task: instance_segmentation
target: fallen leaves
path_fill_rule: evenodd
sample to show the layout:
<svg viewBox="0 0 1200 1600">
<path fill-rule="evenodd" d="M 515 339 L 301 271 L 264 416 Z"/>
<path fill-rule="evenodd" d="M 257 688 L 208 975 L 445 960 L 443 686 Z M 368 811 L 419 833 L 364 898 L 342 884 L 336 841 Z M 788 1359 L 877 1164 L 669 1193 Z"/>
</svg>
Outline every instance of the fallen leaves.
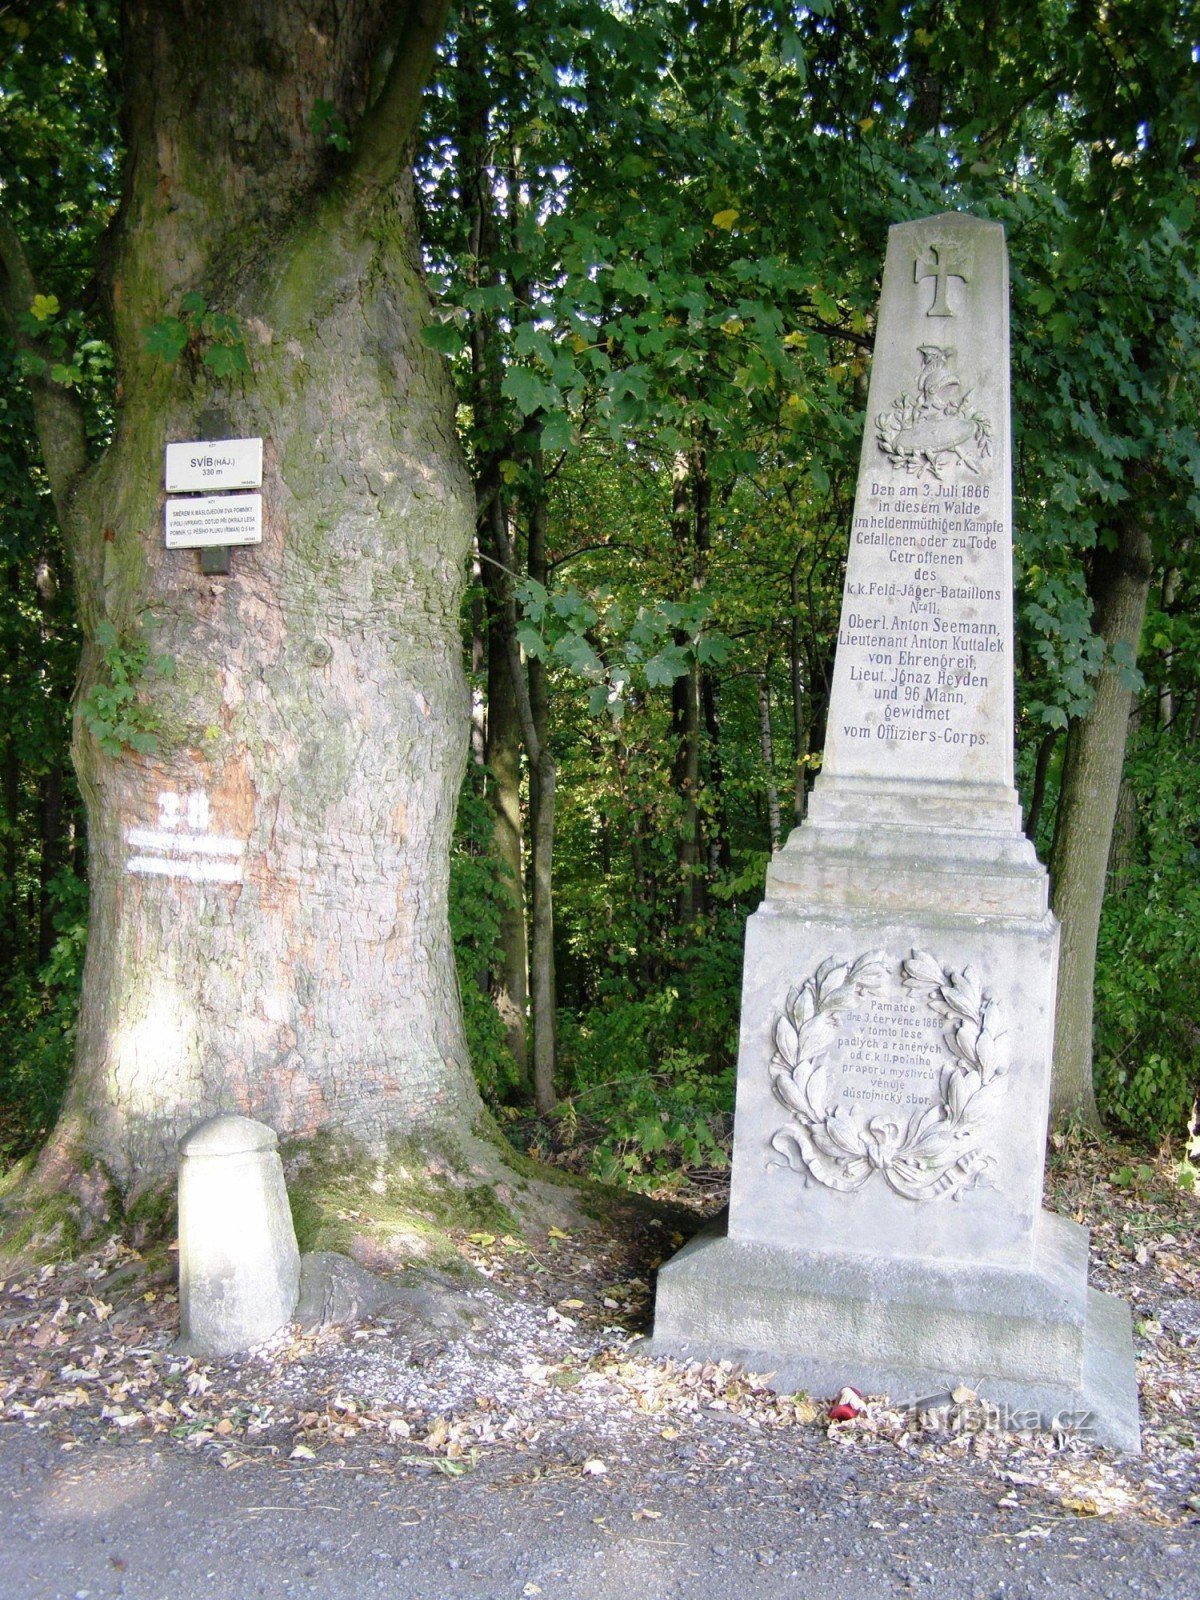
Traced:
<svg viewBox="0 0 1200 1600">
<path fill-rule="evenodd" d="M 702 1411 L 729 1411 L 762 1426 L 777 1428 L 811 1424 L 821 1413 L 821 1408 L 804 1394 L 780 1395 L 770 1388 L 766 1377 L 746 1372 L 730 1360 L 682 1363 L 631 1358 L 627 1351 L 605 1351 L 591 1363 L 591 1370 L 623 1389 L 641 1412 L 654 1416 L 668 1413 L 694 1415 Z M 663 1437 L 677 1437 L 675 1430 L 662 1430 Z"/>
<path fill-rule="evenodd" d="M 1028 1520 L 1049 1518 L 1048 1527 L 1094 1517 L 1190 1518 L 1196 1512 L 1198 1383 L 1193 1245 L 1195 1201 L 1130 1222 L 1128 1198 L 1096 1227 L 1098 1283 L 1135 1299 L 1148 1453 L 1145 1461 L 1109 1479 L 1096 1469 L 1108 1462 L 1077 1439 L 999 1436 L 989 1424 L 986 1395 L 959 1384 L 925 1421 L 879 1396 L 860 1396 L 853 1416 L 830 1419 L 830 1398 L 775 1394 L 770 1379 L 729 1361 L 661 1362 L 639 1353 L 613 1324 L 643 1328 L 651 1300 L 648 1261 L 678 1240 L 672 1229 L 641 1227 L 641 1242 L 592 1229 L 546 1231 L 543 1244 L 483 1231 L 459 1236 L 463 1254 L 490 1278 L 469 1351 L 455 1338 L 408 1343 L 403 1324 L 377 1323 L 275 1342 L 241 1361 L 198 1362 L 173 1350 L 179 1316 L 173 1286 L 124 1245 L 114 1241 L 79 1261 L 7 1277 L 0 1286 L 0 1416 L 46 1431 L 68 1448 L 95 1438 L 174 1441 L 231 1469 L 257 1459 L 291 1472 L 366 1471 L 454 1480 L 491 1455 L 525 1460 L 514 1479 L 488 1473 L 488 1485 L 588 1478 L 628 1493 L 620 1538 L 638 1539 L 629 1523 L 659 1521 L 644 1478 L 633 1477 L 655 1451 L 667 1472 L 739 1474 L 750 1471 L 748 1445 L 785 1471 L 831 1448 L 856 1453 L 859 1478 L 883 1477 L 901 1455 L 928 1481 L 956 1482 L 971 1474 L 996 1487 L 1004 1539 L 1040 1539 Z"/>
</svg>

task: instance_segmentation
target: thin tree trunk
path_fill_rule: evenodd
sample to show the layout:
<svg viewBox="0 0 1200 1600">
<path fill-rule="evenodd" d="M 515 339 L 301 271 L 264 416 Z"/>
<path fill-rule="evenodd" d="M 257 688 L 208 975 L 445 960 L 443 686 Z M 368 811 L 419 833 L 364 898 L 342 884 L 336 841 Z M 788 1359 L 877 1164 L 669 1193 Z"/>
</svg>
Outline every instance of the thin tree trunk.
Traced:
<svg viewBox="0 0 1200 1600">
<path fill-rule="evenodd" d="M 1157 715 L 1160 726 L 1169 727 L 1173 721 L 1175 713 L 1175 699 L 1171 679 L 1174 651 L 1169 648 L 1164 655 L 1161 684 L 1158 693 Z M 1161 610 L 1169 616 L 1175 607 L 1180 583 L 1180 570 L 1171 567 L 1165 574 L 1162 581 Z"/>
<path fill-rule="evenodd" d="M 789 667 L 792 705 L 793 777 L 793 825 L 799 827 L 804 820 L 807 807 L 807 763 L 810 739 L 804 676 L 804 660 L 800 619 L 799 569 L 803 548 L 797 551 L 789 576 L 789 590 L 791 605 L 789 636 Z"/>
<path fill-rule="evenodd" d="M 1043 737 L 1039 744 L 1035 765 L 1034 781 L 1025 828 L 1026 835 L 1035 845 L 1044 805 L 1050 763 L 1059 738 L 1060 729 L 1051 729 Z"/>
<path fill-rule="evenodd" d="M 480 683 L 486 659 L 485 630 L 485 605 L 482 593 L 482 565 L 477 540 L 472 555 L 472 584 L 474 591 L 470 608 L 471 632 L 471 689 L 472 697 L 470 739 L 472 760 L 477 767 L 483 767 L 486 763 L 488 711 L 486 693 Z"/>
<path fill-rule="evenodd" d="M 39 785 L 40 842 L 38 928 L 38 950 L 39 964 L 44 964 L 49 959 L 55 943 L 53 881 L 62 867 L 64 859 L 64 773 L 57 759 L 52 759 L 50 767 Z"/>
<path fill-rule="evenodd" d="M 1153 570 L 1151 540 L 1137 514 L 1136 497 L 1118 526 L 1116 550 L 1096 549 L 1089 584 L 1093 605 L 1093 629 L 1104 641 L 1109 662 L 1098 675 L 1094 703 L 1087 715 L 1072 722 L 1068 733 L 1052 863 L 1053 904 L 1063 926 L 1050 1113 L 1056 1120 L 1073 1115 L 1092 1127 L 1100 1126 L 1093 1081 L 1093 993 L 1097 942 L 1114 822 L 1124 762 L 1132 698 L 1111 658 L 1122 644 L 1136 660 Z"/>
<path fill-rule="evenodd" d="M 764 770 L 770 843 L 772 854 L 779 849 L 781 840 L 781 816 L 778 787 L 774 769 L 774 746 L 771 719 L 771 702 L 768 670 L 760 675 L 758 682 L 758 693 L 760 752 Z"/>
<path fill-rule="evenodd" d="M 17 870 L 20 835 L 20 802 L 22 771 L 16 737 L 10 733 L 5 745 L 3 761 L 4 851 L 4 874 L 3 897 L 0 901 L 0 959 L 4 973 L 8 972 L 22 944 Z"/>
<path fill-rule="evenodd" d="M 549 745 L 549 684 L 544 662 L 532 658 L 528 663 L 529 726 L 525 731 L 530 764 L 531 856 L 532 889 L 531 898 L 530 977 L 534 1033 L 533 1062 L 535 1104 L 539 1112 L 546 1115 L 557 1103 L 554 1083 L 557 1061 L 557 999 L 553 929 L 553 868 L 556 768 Z M 528 525 L 528 567 L 530 578 L 546 587 L 549 577 L 545 492 L 542 453 L 536 448 L 528 455 L 533 486 Z"/>
<path fill-rule="evenodd" d="M 528 1029 L 529 985 L 524 852 L 521 810 L 520 724 L 509 658 L 508 576 L 496 565 L 511 548 L 508 530 L 509 506 L 499 461 L 518 452 L 516 443 L 507 433 L 501 396 L 502 355 L 493 318 L 481 309 L 471 313 L 471 400 L 478 446 L 477 500 L 481 509 L 477 535 L 484 557 L 483 585 L 487 599 L 487 696 L 486 749 L 495 849 L 506 870 L 500 924 L 500 961 L 490 975 L 490 987 L 522 1085 L 529 1085 Z M 456 47 L 459 76 L 459 188 L 470 219 L 471 286 L 495 286 L 500 280 L 499 216 L 490 163 L 489 92 L 485 43 L 474 7 L 460 7 Z"/>
<path fill-rule="evenodd" d="M 531 1055 L 535 1106 L 541 1114 L 548 1114 L 555 1106 L 556 1038 L 556 987 L 553 915 L 553 861 L 556 770 L 549 743 L 549 687 L 544 665 L 536 659 L 523 662 L 516 632 L 518 622 L 512 580 L 516 573 L 515 554 L 506 523 L 494 522 L 494 529 L 501 546 L 501 561 L 508 574 L 504 590 L 508 624 L 506 650 L 528 766 L 529 792 L 529 881 L 527 895 L 530 915 L 529 966 L 532 1036 Z M 526 567 L 530 578 L 545 586 L 549 577 L 544 470 L 541 449 L 527 439 L 514 440 L 514 455 L 523 457 L 528 471 Z M 517 235 L 522 223 L 529 190 L 517 168 L 517 151 L 509 149 L 507 167 L 507 207 L 505 219 L 514 257 L 519 257 Z M 517 304 L 530 305 L 530 284 L 515 274 L 511 282 Z"/>
<path fill-rule="evenodd" d="M 488 692 L 487 759 L 493 815 L 493 836 L 497 855 L 506 869 L 500 927 L 501 960 L 492 977 L 492 994 L 505 1028 L 507 1041 L 523 1086 L 529 1077 L 528 1027 L 529 983 L 521 805 L 520 720 L 513 684 L 509 650 L 509 618 L 504 596 L 505 575 L 491 567 L 488 576 Z M 493 516 L 504 515 L 498 504 L 493 507 Z"/>
<path fill-rule="evenodd" d="M 702 830 L 699 803 L 701 706 L 699 669 L 694 660 L 672 686 L 672 732 L 676 747 L 672 767 L 673 785 L 681 803 L 677 853 L 679 879 L 676 916 L 684 927 L 704 911 L 704 886 L 702 876 Z M 672 535 L 683 569 L 689 573 L 692 593 L 702 588 L 709 541 L 709 516 L 710 487 L 703 450 L 677 451 L 672 474 Z M 684 647 L 690 642 L 684 632 L 675 635 L 675 643 Z"/>
<path fill-rule="evenodd" d="M 39 821 L 40 825 L 39 896 L 37 923 L 37 941 L 39 964 L 44 964 L 49 958 L 55 942 L 54 903 L 51 886 L 65 860 L 64 815 L 64 773 L 59 749 L 50 750 L 50 764 L 39 783 Z M 48 654 L 56 639 L 55 607 L 59 597 L 59 587 L 52 563 L 44 557 L 38 563 L 36 579 L 40 618 L 39 633 L 43 653 Z"/>
<path fill-rule="evenodd" d="M 721 733 L 721 721 L 717 680 L 709 669 L 701 667 L 699 677 L 701 706 L 709 756 L 709 787 L 712 800 L 712 819 L 708 844 L 708 872 L 710 877 L 731 869 L 730 826 L 726 795 Z"/>
<path fill-rule="evenodd" d="M 533 701 L 530 678 L 525 669 L 518 640 L 516 604 L 511 582 L 506 583 L 505 600 L 508 624 L 505 641 L 511 679 L 537 803 L 533 811 L 530 974 L 533 1033 L 532 1061 L 535 1105 L 540 1114 L 548 1114 L 555 1106 L 556 1029 L 554 975 L 552 878 L 556 766 L 547 740 L 542 737 Z M 499 522 L 494 529 L 501 544 L 501 560 L 509 576 L 513 571 L 513 555 L 506 529 Z"/>
<path fill-rule="evenodd" d="M 644 838 L 645 829 L 641 807 L 631 790 L 627 748 L 618 735 L 613 742 L 613 756 L 618 785 L 630 820 L 629 831 L 630 859 L 637 902 L 641 913 L 640 929 L 642 936 L 638 941 L 637 960 L 639 978 L 643 988 L 648 988 L 654 980 L 655 974 L 650 949 L 651 941 L 647 936 L 656 924 L 655 886 L 646 869 Z"/>
</svg>

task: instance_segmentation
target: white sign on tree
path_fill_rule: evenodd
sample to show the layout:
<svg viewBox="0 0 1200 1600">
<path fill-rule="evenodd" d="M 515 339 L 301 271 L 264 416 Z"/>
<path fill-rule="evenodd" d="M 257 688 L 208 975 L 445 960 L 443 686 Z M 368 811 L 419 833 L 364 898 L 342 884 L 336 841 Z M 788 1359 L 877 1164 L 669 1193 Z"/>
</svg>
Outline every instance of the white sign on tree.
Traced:
<svg viewBox="0 0 1200 1600">
<path fill-rule="evenodd" d="M 167 500 L 165 512 L 165 540 L 167 548 L 174 549 L 259 544 L 262 537 L 262 496 L 258 493 L 186 497 Z"/>
<path fill-rule="evenodd" d="M 168 443 L 165 455 L 165 489 L 169 493 L 259 488 L 262 483 L 263 443 L 261 438 Z"/>
</svg>

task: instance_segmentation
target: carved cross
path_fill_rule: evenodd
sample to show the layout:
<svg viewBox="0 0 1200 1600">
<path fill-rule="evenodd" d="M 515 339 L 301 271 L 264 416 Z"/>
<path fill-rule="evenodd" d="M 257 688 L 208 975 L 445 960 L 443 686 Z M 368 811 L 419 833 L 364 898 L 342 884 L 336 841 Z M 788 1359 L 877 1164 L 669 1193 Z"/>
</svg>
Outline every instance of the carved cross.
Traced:
<svg viewBox="0 0 1200 1600">
<path fill-rule="evenodd" d="M 954 277 L 965 283 L 969 282 L 968 261 L 964 252 L 957 246 L 943 241 L 927 245 L 926 256 L 933 258 L 932 264 L 923 264 L 923 258 L 919 255 L 914 262 L 914 281 L 918 284 L 925 279 L 931 277 L 935 278 L 935 293 L 933 303 L 925 315 L 933 317 L 949 317 L 954 315 L 948 302 L 947 285 L 949 278 Z"/>
</svg>

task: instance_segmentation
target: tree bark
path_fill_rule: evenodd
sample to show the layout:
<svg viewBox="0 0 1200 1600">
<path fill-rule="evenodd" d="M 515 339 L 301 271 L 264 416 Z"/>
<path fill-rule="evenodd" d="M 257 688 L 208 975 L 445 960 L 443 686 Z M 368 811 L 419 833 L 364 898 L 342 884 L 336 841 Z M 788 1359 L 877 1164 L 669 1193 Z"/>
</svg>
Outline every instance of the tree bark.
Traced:
<svg viewBox="0 0 1200 1600">
<path fill-rule="evenodd" d="M 781 841 L 781 815 L 778 788 L 774 768 L 774 745 L 771 716 L 769 667 L 760 675 L 758 683 L 758 696 L 760 751 L 765 778 L 770 847 L 772 854 L 779 849 Z"/>
<path fill-rule="evenodd" d="M 1097 940 L 1133 695 L 1111 662 L 1113 651 L 1123 644 L 1137 657 L 1153 568 L 1151 540 L 1133 501 L 1117 525 L 1115 550 L 1095 550 L 1089 584 L 1093 607 L 1092 629 L 1105 641 L 1108 662 L 1098 675 L 1094 703 L 1087 715 L 1072 722 L 1067 739 L 1051 869 L 1054 909 L 1063 925 L 1051 1098 L 1051 1118 L 1074 1117 L 1093 1127 L 1100 1126 L 1093 1082 L 1093 993 Z"/>
<path fill-rule="evenodd" d="M 1025 832 L 1030 841 L 1036 845 L 1045 798 L 1049 768 L 1060 733 L 1060 729 L 1050 729 L 1041 739 L 1036 757 L 1034 779 L 1028 815 L 1025 826 Z"/>
<path fill-rule="evenodd" d="M 521 805 L 521 728 L 509 656 L 509 620 L 503 594 L 504 575 L 492 567 L 487 578 L 489 600 L 487 677 L 488 689 L 487 756 L 496 853 L 506 869 L 500 931 L 501 958 L 491 980 L 493 998 L 505 1026 L 507 1041 L 523 1083 L 529 1075 L 528 1029 L 529 981 Z"/>
<path fill-rule="evenodd" d="M 528 950 L 521 808 L 520 723 L 509 658 L 507 586 L 510 580 L 498 564 L 511 546 L 506 530 L 510 507 L 499 461 L 519 453 L 508 432 L 501 395 L 502 359 L 494 317 L 479 309 L 470 318 L 470 399 L 474 416 L 479 541 L 484 557 L 483 583 L 487 601 L 487 728 L 485 749 L 496 853 L 507 870 L 500 929 L 501 958 L 489 975 L 490 992 L 505 1027 L 507 1042 L 523 1083 L 529 1075 L 527 1012 L 529 1005 Z M 465 5 L 459 12 L 456 51 L 459 78 L 458 187 L 468 218 L 473 287 L 500 282 L 499 220 L 491 173 L 489 113 L 492 99 L 487 80 L 487 43 L 474 8 Z"/>
<path fill-rule="evenodd" d="M 681 805 L 677 854 L 679 877 L 676 917 L 684 927 L 703 910 L 702 855 L 699 804 L 700 761 L 699 756 L 700 716 L 699 670 L 694 662 L 672 683 L 672 731 L 675 742 L 672 780 Z M 706 475 L 699 452 L 679 450 L 674 458 L 672 482 L 672 535 L 684 571 L 690 574 L 690 588 L 700 587 L 702 555 L 697 537 L 701 504 L 707 512 Z M 686 646 L 687 635 L 679 632 L 675 643 Z"/>
<path fill-rule="evenodd" d="M 533 832 L 531 855 L 531 935 L 529 963 L 533 1030 L 532 1063 L 535 1107 L 543 1116 L 555 1107 L 556 1026 L 552 878 L 556 777 L 556 766 L 545 732 L 543 701 L 541 723 L 533 698 L 533 674 L 526 672 L 518 640 L 516 604 L 511 582 L 513 553 L 506 529 L 498 522 L 494 529 L 500 544 L 502 564 L 510 579 L 504 590 L 508 624 L 504 636 L 513 690 L 530 770 L 531 789 L 537 798 L 532 808 Z M 535 542 L 531 536 L 531 569 Z M 544 572 L 544 548 L 539 558 Z"/>
<path fill-rule="evenodd" d="M 805 673 L 800 617 L 799 570 L 804 548 L 803 544 L 797 551 L 789 575 L 789 594 L 791 605 L 789 628 L 789 668 L 792 710 L 793 774 L 793 826 L 798 827 L 804 822 L 807 806 L 807 760 L 809 752 L 809 725 L 806 713 Z"/>
<path fill-rule="evenodd" d="M 75 1076 L 42 1172 L 98 1157 L 121 1182 L 174 1170 L 176 1140 L 195 1119 L 226 1109 L 262 1118 L 288 1138 L 331 1128 L 378 1149 L 395 1133 L 469 1120 L 479 1107 L 462 1031 L 446 906 L 449 838 L 467 749 L 468 706 L 457 617 L 475 504 L 454 432 L 453 401 L 444 364 L 420 338 L 427 315 L 407 161 L 444 5 L 350 0 L 332 14 L 322 0 L 128 0 L 124 11 L 127 173 L 110 281 L 119 390 L 113 441 L 101 463 L 84 475 L 80 442 L 62 420 L 62 394 L 40 400 L 43 448 L 73 560 L 85 637 L 82 701 L 106 671 L 96 633 L 102 621 L 173 660 L 174 675 L 143 678 L 138 699 L 159 723 L 153 751 L 107 753 L 80 711 L 72 749 L 88 811 L 92 900 Z M 263 543 L 235 551 L 229 576 L 202 576 L 194 552 L 163 549 L 161 492 L 164 443 L 212 436 L 200 420 L 220 413 L 225 434 L 264 437 Z M 238 322 L 251 370 L 222 377 L 203 361 L 208 335 L 199 332 L 173 366 L 148 352 L 146 329 L 179 312 L 189 292 Z M 334 105 L 353 133 L 348 155 L 335 153 L 311 122 L 318 99 Z"/>
</svg>

